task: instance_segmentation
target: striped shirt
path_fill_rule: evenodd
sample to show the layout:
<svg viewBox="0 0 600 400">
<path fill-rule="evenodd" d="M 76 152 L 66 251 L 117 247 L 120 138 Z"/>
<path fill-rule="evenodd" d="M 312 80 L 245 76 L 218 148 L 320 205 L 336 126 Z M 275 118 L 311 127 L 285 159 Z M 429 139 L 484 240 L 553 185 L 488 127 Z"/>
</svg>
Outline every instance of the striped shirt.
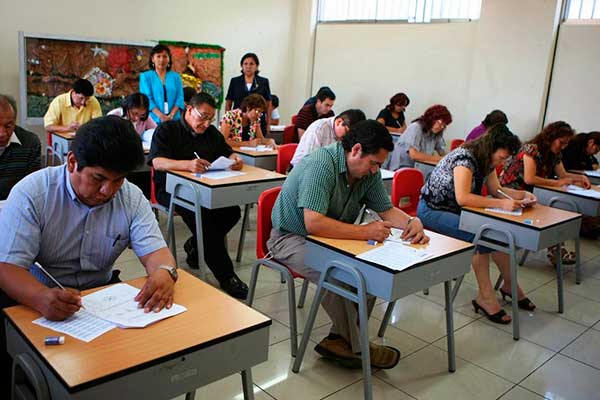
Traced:
<svg viewBox="0 0 600 400">
<path fill-rule="evenodd" d="M 156 220 L 147 201 L 138 187 L 125 181 L 113 199 L 102 205 L 90 207 L 79 201 L 72 186 L 66 166 L 46 168 L 29 175 L 17 184 L 11 192 L 0 214 L 0 261 L 28 269 L 36 260 L 64 286 L 82 289 L 99 286 L 107 283 L 111 277 L 113 264 L 129 243 L 139 258 L 166 246 Z M 48 280 L 36 268 L 30 268 L 31 273 L 40 281 L 50 286 Z"/>
<path fill-rule="evenodd" d="M 350 185 L 347 176 L 346 154 L 340 142 L 318 149 L 303 159 L 291 172 L 287 177 L 272 211 L 272 217 L 273 227 L 283 233 L 292 233 L 304 236 L 308 234 L 304 221 L 304 208 L 320 213 L 334 219 L 347 223 L 353 223 L 357 217 L 363 204 L 377 212 L 384 212 L 392 208 L 379 171 L 375 174 L 369 175 Z"/>
<path fill-rule="evenodd" d="M 14 185 L 29 174 L 41 168 L 41 146 L 40 141 L 36 134 L 27 131 L 18 126 L 16 126 L 8 145 L 0 155 L 0 200 L 6 199 Z"/>
<path fill-rule="evenodd" d="M 314 121 L 303 134 L 292 158 L 291 163 L 294 166 L 298 164 L 303 158 L 317 149 L 334 143 L 338 140 L 335 133 L 334 122 L 336 117 L 335 116 Z"/>
</svg>

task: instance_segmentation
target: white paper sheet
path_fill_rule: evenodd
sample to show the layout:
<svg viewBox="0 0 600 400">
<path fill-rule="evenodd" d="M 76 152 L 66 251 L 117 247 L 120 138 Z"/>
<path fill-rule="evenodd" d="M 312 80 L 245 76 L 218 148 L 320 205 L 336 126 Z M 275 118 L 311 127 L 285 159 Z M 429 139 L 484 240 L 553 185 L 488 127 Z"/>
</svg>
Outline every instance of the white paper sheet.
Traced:
<svg viewBox="0 0 600 400">
<path fill-rule="evenodd" d="M 265 152 L 273 150 L 272 148 L 265 145 L 259 145 L 255 147 L 247 146 L 240 146 L 239 150 L 248 151 Z"/>
<path fill-rule="evenodd" d="M 245 175 L 245 172 L 226 170 L 222 170 L 220 171 L 210 171 L 203 173 L 196 173 L 195 176 L 200 177 L 202 177 L 215 180 L 224 179 L 237 176 Z"/>
<path fill-rule="evenodd" d="M 514 211 L 511 211 L 500 208 L 485 208 L 486 211 L 502 214 L 517 216 L 521 216 L 523 212 L 523 210 L 522 209 L 518 209 Z"/>
<path fill-rule="evenodd" d="M 59 332 L 64 333 L 82 341 L 88 342 L 117 327 L 116 325 L 100 318 L 90 313 L 84 309 L 82 309 L 66 320 L 60 321 L 52 321 L 48 320 L 44 317 L 40 317 L 32 322 L 36 324 L 53 330 Z"/>
<path fill-rule="evenodd" d="M 402 244 L 395 241 L 386 240 L 383 245 L 372 250 L 357 255 L 357 258 L 375 263 L 396 270 L 401 271 L 413 265 L 425 260 L 431 256 L 427 251 Z"/>
<path fill-rule="evenodd" d="M 394 171 L 392 171 L 384 169 L 380 169 L 382 179 L 393 179 L 394 173 Z"/>
<path fill-rule="evenodd" d="M 600 170 L 587 170 L 583 172 L 586 174 L 585 175 L 597 177 L 600 177 Z"/>
<path fill-rule="evenodd" d="M 229 158 L 223 157 L 225 156 L 220 156 L 219 158 L 212 162 L 208 169 L 210 171 L 225 170 L 229 168 L 234 164 L 235 164 L 235 161 Z"/>
<path fill-rule="evenodd" d="M 158 321 L 178 314 L 187 311 L 185 307 L 175 304 L 169 309 L 163 308 L 159 313 L 151 312 L 145 313 L 143 309 L 138 307 L 138 303 L 134 300 L 135 296 L 139 293 L 139 289 L 124 283 L 120 283 L 95 292 L 82 298 L 86 310 L 91 313 L 122 328 L 142 328 Z"/>
</svg>

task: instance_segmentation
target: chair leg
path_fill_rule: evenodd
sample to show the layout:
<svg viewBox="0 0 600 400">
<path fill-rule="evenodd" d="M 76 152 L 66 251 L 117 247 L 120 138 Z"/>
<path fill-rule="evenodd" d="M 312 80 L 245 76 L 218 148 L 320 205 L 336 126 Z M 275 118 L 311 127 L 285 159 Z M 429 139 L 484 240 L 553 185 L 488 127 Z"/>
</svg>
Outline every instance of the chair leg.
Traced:
<svg viewBox="0 0 600 400">
<path fill-rule="evenodd" d="M 576 265 L 575 267 L 576 279 L 575 278 L 576 284 L 580 284 L 582 280 L 582 273 L 581 258 L 580 239 L 578 236 L 575 240 Z"/>
<path fill-rule="evenodd" d="M 293 277 L 292 278 L 291 274 L 287 277 L 288 297 L 288 304 L 290 324 L 290 337 L 291 351 L 292 357 L 296 357 L 297 352 L 298 348 L 297 337 L 298 336 L 297 329 L 296 301 L 295 298 L 295 289 Z"/>
<path fill-rule="evenodd" d="M 378 331 L 378 337 L 383 337 L 389 323 L 396 301 L 395 301 L 388 303 L 382 322 Z"/>
<path fill-rule="evenodd" d="M 307 290 L 309 285 L 309 281 L 306 279 L 304 279 L 301 290 L 300 295 L 298 302 L 297 308 L 302 309 L 304 306 L 305 301 L 307 293 Z"/>
<path fill-rule="evenodd" d="M 246 304 L 250 307 L 252 307 L 253 302 L 255 294 L 255 292 L 258 276 L 260 265 L 261 265 L 259 261 L 257 261 L 254 265 L 251 274 L 250 280 L 248 284 L 248 295 L 246 300 Z"/>
<path fill-rule="evenodd" d="M 529 252 L 529 250 L 524 250 L 518 264 L 520 265 L 518 266 L 522 266 L 525 262 L 528 256 Z"/>
<path fill-rule="evenodd" d="M 494 290 L 497 291 L 500 287 L 503 280 L 502 275 L 500 275 L 497 280 L 494 286 Z"/>
<path fill-rule="evenodd" d="M 281 272 L 280 279 L 281 284 L 285 284 L 286 283 L 286 279 L 284 274 L 282 273 Z"/>
</svg>

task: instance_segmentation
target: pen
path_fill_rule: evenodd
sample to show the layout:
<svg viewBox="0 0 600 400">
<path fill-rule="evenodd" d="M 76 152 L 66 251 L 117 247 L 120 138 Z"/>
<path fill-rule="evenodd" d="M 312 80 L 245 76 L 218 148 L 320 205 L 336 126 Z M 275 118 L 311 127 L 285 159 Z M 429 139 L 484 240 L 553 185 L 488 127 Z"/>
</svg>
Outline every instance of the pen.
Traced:
<svg viewBox="0 0 600 400">
<path fill-rule="evenodd" d="M 515 200 L 512 197 L 505 193 L 500 189 L 497 189 L 497 192 L 506 198 L 511 200 Z"/>
<path fill-rule="evenodd" d="M 112 245 L 112 247 L 115 247 L 116 244 L 121 237 L 121 236 L 122 235 L 118 234 L 114 241 Z"/>
<path fill-rule="evenodd" d="M 198 153 L 194 151 L 195 152 L 193 152 L 197 159 L 201 159 L 201 158 L 198 154 Z"/>
<path fill-rule="evenodd" d="M 366 207 L 365 211 L 372 219 L 376 221 L 383 222 L 382 218 L 375 212 L 367 208 Z"/>
<path fill-rule="evenodd" d="M 41 271 L 58 287 L 63 290 L 67 290 L 64 286 L 59 283 L 54 277 L 37 262 L 34 262 L 34 265 Z M 81 308 L 85 309 L 85 308 L 82 303 L 81 306 Z"/>
</svg>

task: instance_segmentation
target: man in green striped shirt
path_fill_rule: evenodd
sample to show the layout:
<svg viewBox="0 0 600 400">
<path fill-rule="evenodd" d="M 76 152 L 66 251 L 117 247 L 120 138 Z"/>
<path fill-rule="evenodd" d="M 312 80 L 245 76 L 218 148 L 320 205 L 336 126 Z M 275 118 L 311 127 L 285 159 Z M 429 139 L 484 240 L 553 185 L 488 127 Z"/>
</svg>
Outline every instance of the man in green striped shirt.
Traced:
<svg viewBox="0 0 600 400">
<path fill-rule="evenodd" d="M 12 97 L 6 95 L 0 94 L 0 200 L 5 200 L 13 186 L 28 174 L 41 168 L 41 146 L 40 141 L 36 134 L 25 130 L 16 125 L 16 120 L 17 112 L 16 103 Z"/>
<path fill-rule="evenodd" d="M 332 238 L 384 241 L 389 235 L 391 226 L 404 229 L 403 237 L 415 243 L 425 243 L 429 240 L 423 231 L 423 226 L 420 221 L 393 207 L 384 188 L 379 169 L 393 147 L 392 138 L 384 126 L 373 120 L 366 120 L 353 125 L 342 141 L 319 149 L 304 158 L 292 171 L 286 180 L 272 211 L 273 228 L 268 246 L 274 259 L 286 265 L 313 282 L 318 282 L 319 272 L 304 265 L 305 237 L 309 234 Z M 358 317 L 355 304 L 331 292 L 327 292 L 321 303 L 333 322 L 330 334 L 314 348 L 318 353 L 348 368 L 361 368 Z M 394 348 L 370 344 L 371 364 L 377 368 L 392 368 L 399 362 L 400 352 Z M 363 204 L 380 214 L 383 221 L 376 221 L 363 225 L 353 225 Z M 375 297 L 368 298 L 368 314 L 373 309 Z"/>
</svg>

